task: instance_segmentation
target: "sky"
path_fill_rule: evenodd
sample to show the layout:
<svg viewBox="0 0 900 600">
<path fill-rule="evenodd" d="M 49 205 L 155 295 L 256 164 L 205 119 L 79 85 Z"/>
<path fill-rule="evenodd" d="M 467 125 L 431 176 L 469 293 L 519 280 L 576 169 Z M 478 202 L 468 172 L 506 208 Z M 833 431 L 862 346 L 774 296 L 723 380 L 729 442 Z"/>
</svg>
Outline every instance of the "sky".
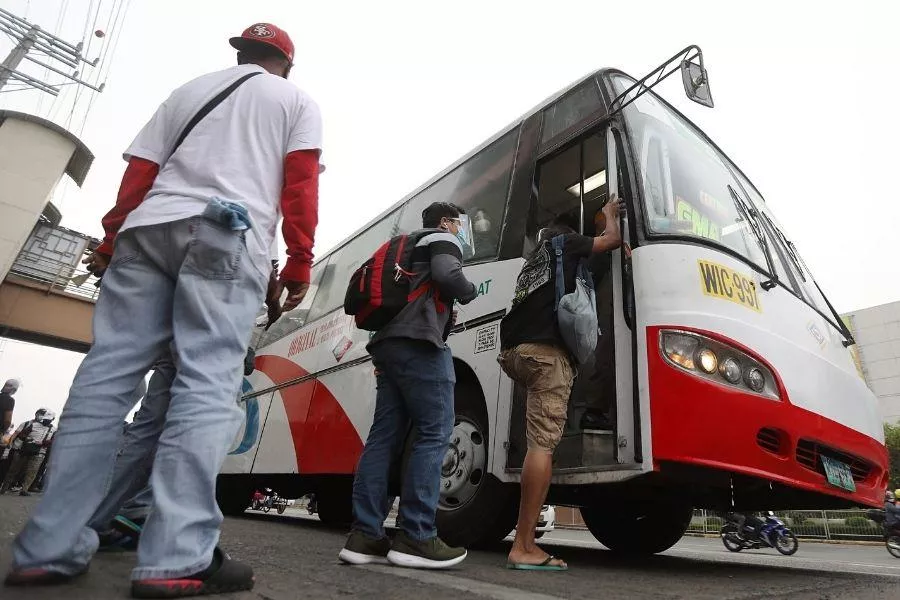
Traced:
<svg viewBox="0 0 900 600">
<path fill-rule="evenodd" d="M 894 1 L 810 2 L 631 1 L 627 2 L 498 0 L 443 3 L 414 1 L 244 2 L 205 2 L 124 0 L 122 36 L 94 37 L 86 55 L 107 57 L 99 69 L 84 68 L 83 76 L 107 83 L 103 94 L 80 93 L 70 85 L 57 101 L 38 92 L 0 93 L 0 107 L 34 112 L 67 124 L 97 156 L 83 188 L 63 182 L 55 195 L 66 227 L 101 236 L 100 218 L 112 205 L 125 164 L 120 154 L 170 90 L 196 76 L 234 64 L 227 38 L 256 21 L 270 21 L 290 32 L 297 48 L 291 80 L 316 98 L 323 112 L 325 139 L 316 250 L 320 254 L 556 91 L 595 69 L 610 65 L 639 77 L 691 42 L 702 47 L 716 107 L 710 110 L 687 100 L 675 75 L 656 89 L 707 133 L 753 181 L 809 265 L 826 294 L 840 313 L 900 299 L 900 194 L 895 180 L 900 162 L 897 65 L 900 60 L 900 3 Z M 23 380 L 16 420 L 42 405 L 60 408 L 81 355 L 6 340 L 0 359 L 0 378 L 16 376 Z M 72 42 L 115 22 L 114 0 L 0 0 L 1 6 Z M 2 39 L 0 57 L 12 46 Z"/>
</svg>

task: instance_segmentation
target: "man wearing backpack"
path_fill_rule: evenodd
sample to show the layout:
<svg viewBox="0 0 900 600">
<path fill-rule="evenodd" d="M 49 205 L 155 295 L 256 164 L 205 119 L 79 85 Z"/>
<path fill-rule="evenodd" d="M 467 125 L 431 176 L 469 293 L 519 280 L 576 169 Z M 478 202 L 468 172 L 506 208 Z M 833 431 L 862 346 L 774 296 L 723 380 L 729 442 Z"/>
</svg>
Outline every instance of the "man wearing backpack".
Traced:
<svg viewBox="0 0 900 600">
<path fill-rule="evenodd" d="M 410 264 L 401 271 L 409 275 L 409 301 L 394 318 L 378 329 L 367 348 L 372 355 L 377 385 L 374 419 L 358 466 L 353 488 L 354 527 L 338 557 L 348 564 L 389 563 L 399 566 L 435 569 L 453 566 L 465 560 L 466 549 L 449 547 L 437 536 L 435 518 L 440 492 L 441 466 L 455 422 L 454 399 L 455 374 L 451 351 L 446 343 L 452 323 L 451 317 L 454 300 L 466 304 L 477 296 L 476 286 L 467 280 L 462 271 L 462 240 L 468 239 L 460 219 L 461 210 L 453 204 L 437 201 L 422 211 L 423 229 L 412 233 L 404 239 L 414 244 Z M 386 537 L 383 524 L 389 513 L 388 478 L 391 464 L 403 450 L 411 422 L 414 441 L 404 476 L 399 511 L 401 529 L 392 542 Z"/>
<path fill-rule="evenodd" d="M 538 244 L 526 261 L 518 278 L 511 310 L 501 321 L 501 352 L 497 359 L 509 377 L 527 388 L 526 421 L 527 451 L 521 474 L 521 499 L 515 539 L 506 564 L 509 568 L 529 570 L 566 570 L 566 563 L 546 553 L 535 544 L 535 528 L 549 487 L 552 469 L 552 454 L 561 439 L 567 416 L 567 405 L 574 378 L 574 348 L 569 348 L 563 340 L 557 318 L 557 285 L 556 262 L 553 240 L 559 236 L 563 247 L 561 256 L 565 293 L 571 292 L 575 287 L 576 271 L 580 262 L 593 254 L 607 252 L 619 247 L 622 242 L 618 223 L 621 203 L 614 194 L 603 209 L 607 225 L 602 234 L 592 238 L 575 233 L 569 226 L 558 224 L 541 230 L 538 235 Z"/>
<path fill-rule="evenodd" d="M 292 310 L 308 291 L 317 213 L 322 121 L 315 101 L 287 80 L 293 64 L 294 46 L 286 32 L 268 23 L 256 23 L 229 41 L 238 52 L 236 66 L 203 75 L 177 88 L 159 108 L 124 154 L 128 163 L 114 208 L 104 217 L 105 241 L 88 260 L 91 272 L 105 272 L 93 320 L 94 343 L 76 374 L 61 420 L 50 467 L 53 472 L 43 498 L 12 546 L 13 561 L 6 585 L 44 585 L 65 582 L 86 572 L 98 545 L 98 535 L 88 524 L 102 501 L 116 458 L 121 423 L 134 405 L 134 390 L 151 366 L 174 345 L 175 372 L 170 403 L 152 467 L 153 508 L 143 529 L 131 585 L 132 596 L 144 598 L 168 598 L 250 590 L 255 583 L 251 566 L 232 560 L 218 546 L 222 516 L 215 498 L 216 477 L 243 416 L 235 400 L 241 381 L 241 364 L 249 344 L 255 318 L 266 297 L 278 299 L 286 288 L 285 310 Z M 271 266 L 269 252 L 281 215 L 288 259 L 275 285 L 269 285 Z"/>
</svg>

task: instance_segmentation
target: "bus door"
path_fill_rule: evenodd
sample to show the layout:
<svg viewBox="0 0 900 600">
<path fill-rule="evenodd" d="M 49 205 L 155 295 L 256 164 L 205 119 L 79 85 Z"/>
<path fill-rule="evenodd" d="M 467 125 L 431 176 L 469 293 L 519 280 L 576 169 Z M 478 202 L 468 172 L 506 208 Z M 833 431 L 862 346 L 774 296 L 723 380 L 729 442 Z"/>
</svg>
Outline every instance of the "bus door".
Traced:
<svg viewBox="0 0 900 600">
<path fill-rule="evenodd" d="M 590 257 L 597 299 L 599 339 L 595 359 L 579 366 L 569 401 L 567 422 L 563 438 L 554 455 L 554 469 L 614 468 L 622 463 L 634 463 L 634 425 L 632 365 L 633 340 L 623 312 L 624 300 L 629 296 L 622 291 L 630 289 L 630 279 L 620 250 Z M 605 129 L 591 134 L 539 161 L 536 169 L 525 239 L 524 256 L 528 257 L 534 251 L 539 230 L 554 223 L 564 223 L 577 232 L 590 236 L 600 235 L 604 225 L 598 214 L 609 198 L 610 190 L 617 190 L 620 178 L 616 168 L 615 143 L 612 133 Z M 507 468 L 520 469 L 526 449 L 525 432 L 525 388 L 515 384 L 511 415 Z"/>
</svg>

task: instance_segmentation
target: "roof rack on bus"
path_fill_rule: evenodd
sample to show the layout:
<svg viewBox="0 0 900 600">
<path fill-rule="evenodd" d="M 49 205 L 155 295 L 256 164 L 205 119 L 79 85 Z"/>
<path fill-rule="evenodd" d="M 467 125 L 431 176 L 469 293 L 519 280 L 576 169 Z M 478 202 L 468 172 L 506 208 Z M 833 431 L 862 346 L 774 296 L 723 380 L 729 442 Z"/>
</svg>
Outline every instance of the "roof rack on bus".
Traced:
<svg viewBox="0 0 900 600">
<path fill-rule="evenodd" d="M 714 104 L 711 95 L 707 73 L 703 64 L 702 50 L 697 45 L 691 45 L 677 53 L 620 94 L 612 101 L 609 111 L 610 115 L 620 111 L 679 69 L 682 73 L 682 79 L 686 95 L 690 99 L 702 105 L 712 108 Z M 666 69 L 676 62 L 679 64 L 666 72 Z M 654 78 L 652 83 L 646 84 L 650 78 Z M 629 98 L 631 92 L 637 92 Z"/>
</svg>

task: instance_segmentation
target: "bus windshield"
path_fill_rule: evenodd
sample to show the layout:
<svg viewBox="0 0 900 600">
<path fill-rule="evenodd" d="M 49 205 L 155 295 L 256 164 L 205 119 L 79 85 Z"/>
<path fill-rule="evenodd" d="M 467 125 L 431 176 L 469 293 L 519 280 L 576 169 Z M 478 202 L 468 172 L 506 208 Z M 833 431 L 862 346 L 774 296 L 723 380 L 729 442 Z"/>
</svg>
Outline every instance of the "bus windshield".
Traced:
<svg viewBox="0 0 900 600">
<path fill-rule="evenodd" d="M 753 264 L 762 272 L 772 274 L 767 260 L 764 237 L 760 235 L 757 223 L 748 221 L 753 218 L 740 195 L 742 188 L 725 159 L 692 125 L 647 92 L 625 108 L 623 114 L 628 125 L 628 133 L 638 162 L 645 207 L 646 224 L 650 235 L 670 235 L 691 236 L 729 248 Z M 634 83 L 632 79 L 616 75 L 613 80 L 617 93 L 621 93 Z"/>
</svg>

